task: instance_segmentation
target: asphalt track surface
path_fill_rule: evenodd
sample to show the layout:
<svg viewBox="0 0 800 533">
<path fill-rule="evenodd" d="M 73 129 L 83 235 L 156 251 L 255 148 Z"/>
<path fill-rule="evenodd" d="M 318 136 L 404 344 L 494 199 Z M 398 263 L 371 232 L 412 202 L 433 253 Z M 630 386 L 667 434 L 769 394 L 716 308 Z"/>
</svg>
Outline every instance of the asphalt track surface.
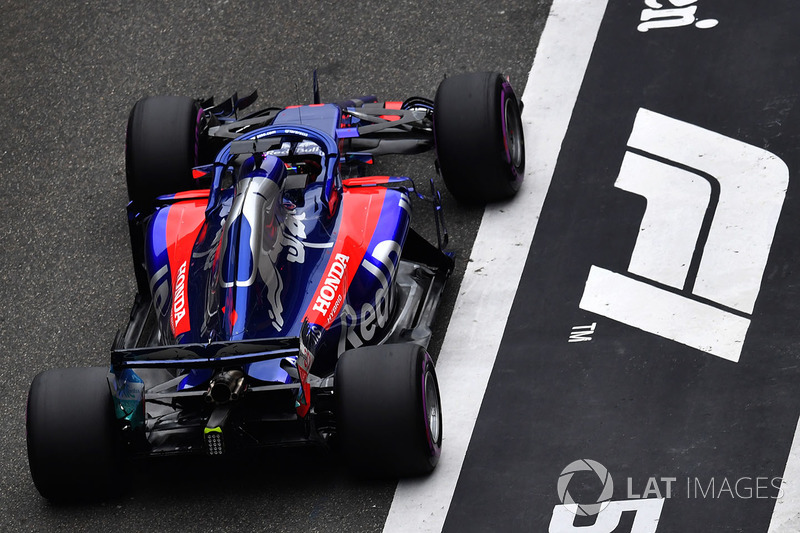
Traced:
<svg viewBox="0 0 800 533">
<path fill-rule="evenodd" d="M 525 0 L 500 2 L 205 2 L 115 2 L 70 4 L 41 1 L 9 1 L 0 6 L 0 125 L 0 284 L 5 301 L 0 313 L 0 414 L 4 423 L 0 447 L 0 531 L 228 531 L 232 530 L 315 531 L 376 531 L 382 528 L 395 488 L 392 482 L 369 483 L 351 478 L 335 459 L 324 454 L 284 453 L 217 465 L 204 460 L 134 465 L 119 477 L 120 496 L 99 505 L 54 508 L 41 499 L 29 478 L 25 448 L 24 411 L 26 391 L 35 373 L 54 367 L 104 365 L 115 331 L 125 323 L 134 292 L 124 211 L 124 131 L 129 109 L 142 95 L 171 94 L 225 98 L 235 91 L 259 90 L 262 105 L 305 103 L 310 99 L 310 72 L 318 67 L 324 101 L 372 93 L 387 99 L 434 95 L 438 82 L 447 74 L 476 70 L 497 70 L 509 75 L 519 91 L 523 89 L 550 3 Z M 458 207 L 444 195 L 453 250 L 461 259 L 467 258 L 483 211 Z M 394 158 L 375 171 L 431 177 L 431 157 L 412 162 Z M 437 349 L 465 267 L 463 260 L 445 296 L 433 350 Z M 418 208 L 417 220 L 428 218 Z"/>
<path fill-rule="evenodd" d="M 227 95 L 235 90 L 260 89 L 265 104 L 290 104 L 308 98 L 310 69 L 320 68 L 324 100 L 374 92 L 389 99 L 432 94 L 443 74 L 484 68 L 506 72 L 522 93 L 549 5 L 530 3 L 397 5 L 331 4 L 323 19 L 320 5 L 275 9 L 269 30 L 248 9 L 268 10 L 264 3 L 184 5 L 65 7 L 31 4 L 3 7 L 3 55 L 0 208 L 1 273 L 6 303 L 0 314 L 0 409 L 6 423 L 1 449 L 0 528 L 6 530 L 176 530 L 379 531 L 390 517 L 389 531 L 525 531 L 630 533 L 699 531 L 794 532 L 800 527 L 800 444 L 797 390 L 797 196 L 798 140 L 795 5 L 791 2 L 638 1 L 554 0 L 551 16 L 563 40 L 538 52 L 554 65 L 569 63 L 570 38 L 586 41 L 586 67 L 561 71 L 576 87 L 574 97 L 553 82 L 554 102 L 572 97 L 561 134 L 557 142 L 548 177 L 530 217 L 530 251 L 484 253 L 486 228 L 523 208 L 524 193 L 509 206 L 467 211 L 445 198 L 454 251 L 463 259 L 446 295 L 432 349 L 452 374 L 452 331 L 469 309 L 459 307 L 443 344 L 449 310 L 468 301 L 473 282 L 508 257 L 519 257 L 519 291 L 507 308 L 477 404 L 481 409 L 448 492 L 426 504 L 410 482 L 394 499 L 395 483 L 357 481 L 327 453 L 281 452 L 220 463 L 201 460 L 136 464 L 119 476 L 120 495 L 100 505 L 54 508 L 39 498 L 29 479 L 24 446 L 24 397 L 34 373 L 54 366 L 103 365 L 113 332 L 124 322 L 133 292 L 124 215 L 123 133 L 129 105 L 145 94 Z M 430 157 L 415 162 L 393 157 L 375 171 L 428 177 Z M 598 18 L 591 32 L 569 21 L 590 11 Z M 548 103 L 526 91 L 526 112 Z M 546 173 L 536 160 L 533 184 Z M 427 485 L 442 479 L 442 463 Z"/>
<path fill-rule="evenodd" d="M 563 143 L 449 511 L 443 531 L 534 531 L 599 533 L 704 532 L 797 532 L 800 528 L 797 485 L 798 433 L 798 313 L 797 180 L 800 118 L 797 113 L 797 6 L 792 2 L 673 2 L 608 2 Z M 553 12 L 570 2 L 554 1 Z M 536 61 L 549 34 L 546 28 Z"/>
</svg>

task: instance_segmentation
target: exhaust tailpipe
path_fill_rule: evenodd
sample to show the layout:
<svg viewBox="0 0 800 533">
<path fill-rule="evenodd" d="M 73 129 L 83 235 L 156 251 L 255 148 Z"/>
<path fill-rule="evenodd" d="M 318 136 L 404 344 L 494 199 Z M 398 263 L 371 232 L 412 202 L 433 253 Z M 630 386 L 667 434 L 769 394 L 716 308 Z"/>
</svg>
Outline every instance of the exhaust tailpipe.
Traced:
<svg viewBox="0 0 800 533">
<path fill-rule="evenodd" d="M 207 403 L 223 404 L 228 402 L 237 400 L 240 396 L 244 387 L 244 373 L 240 370 L 228 370 L 218 373 L 211 381 L 208 390 L 205 395 L 205 399 Z"/>
</svg>

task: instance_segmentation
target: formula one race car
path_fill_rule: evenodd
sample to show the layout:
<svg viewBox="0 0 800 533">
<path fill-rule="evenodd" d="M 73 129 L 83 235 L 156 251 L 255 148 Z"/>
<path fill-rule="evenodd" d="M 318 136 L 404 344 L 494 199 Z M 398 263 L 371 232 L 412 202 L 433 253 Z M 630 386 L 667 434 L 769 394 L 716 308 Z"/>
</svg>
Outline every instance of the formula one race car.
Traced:
<svg viewBox="0 0 800 533">
<path fill-rule="evenodd" d="M 508 82 L 498 73 L 471 73 L 444 79 L 433 101 L 415 97 L 402 102 L 379 102 L 373 97 L 321 104 L 315 76 L 314 104 L 267 109 L 241 116 L 257 95 L 218 104 L 181 97 L 149 97 L 138 101 L 130 113 L 126 142 L 128 218 L 138 292 L 128 324 L 116 337 L 109 367 L 48 370 L 34 377 L 27 403 L 27 447 L 32 479 L 42 496 L 54 500 L 99 496 L 110 488 L 127 458 L 176 454 L 226 455 L 246 448 L 306 444 L 335 445 L 357 471 L 388 476 L 414 476 L 430 472 L 438 461 L 442 439 L 440 400 L 433 360 L 426 350 L 431 334 L 430 324 L 454 260 L 447 254 L 438 193 L 422 194 L 408 177 L 367 176 L 365 170 L 376 154 L 414 154 L 435 148 L 438 169 L 452 195 L 464 202 L 481 203 L 513 197 L 523 178 L 524 152 L 519 102 Z M 439 237 L 437 247 L 410 228 L 412 196 L 433 202 Z"/>
</svg>

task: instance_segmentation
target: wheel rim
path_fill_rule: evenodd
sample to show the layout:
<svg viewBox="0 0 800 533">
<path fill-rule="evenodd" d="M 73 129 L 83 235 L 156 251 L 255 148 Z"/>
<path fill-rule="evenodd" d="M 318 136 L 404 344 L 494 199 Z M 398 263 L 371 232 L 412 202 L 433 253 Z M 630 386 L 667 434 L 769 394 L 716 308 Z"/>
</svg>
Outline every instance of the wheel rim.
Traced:
<svg viewBox="0 0 800 533">
<path fill-rule="evenodd" d="M 511 98 L 506 97 L 504 105 L 504 128 L 506 149 L 508 158 L 513 167 L 519 167 L 522 161 L 523 150 L 522 145 L 522 124 L 515 103 L 511 101 Z"/>
<path fill-rule="evenodd" d="M 438 444 L 441 432 L 441 422 L 439 400 L 435 378 L 431 371 L 427 371 L 424 379 L 425 393 L 426 417 L 431 442 Z"/>
</svg>

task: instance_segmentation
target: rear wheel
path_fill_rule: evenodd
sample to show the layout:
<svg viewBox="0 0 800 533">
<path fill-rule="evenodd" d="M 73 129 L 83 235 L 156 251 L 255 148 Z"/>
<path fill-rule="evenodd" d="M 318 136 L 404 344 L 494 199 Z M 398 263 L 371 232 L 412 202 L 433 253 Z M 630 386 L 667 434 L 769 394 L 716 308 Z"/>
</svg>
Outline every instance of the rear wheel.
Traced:
<svg viewBox="0 0 800 533">
<path fill-rule="evenodd" d="M 399 344 L 365 347 L 345 352 L 339 360 L 336 370 L 335 387 L 337 402 L 337 433 L 343 454 L 356 472 L 370 476 L 391 476 L 404 477 L 424 475 L 431 472 L 439 460 L 442 438 L 442 421 L 440 396 L 433 361 L 422 347 L 412 344 Z"/>
<path fill-rule="evenodd" d="M 525 159 L 524 141 L 519 103 L 510 84 L 498 73 L 480 72 L 463 74 L 447 78 L 440 84 L 435 97 L 433 126 L 436 151 L 442 175 L 448 189 L 455 198 L 465 203 L 480 205 L 513 197 L 520 188 L 524 173 Z"/>
<path fill-rule="evenodd" d="M 126 138 L 126 174 L 129 199 L 143 209 L 149 208 L 157 197 L 195 188 L 195 183 L 192 177 L 192 168 L 198 165 L 200 124 L 202 112 L 198 103 L 191 98 L 175 96 L 145 97 L 136 103 L 129 116 Z"/>
<path fill-rule="evenodd" d="M 106 497 L 112 492 L 114 477 L 121 461 L 121 448 L 115 425 L 115 416 L 107 379 L 108 368 L 81 368 L 55 369 L 40 373 L 34 378 L 28 394 L 26 424 L 29 465 L 34 484 L 42 496 L 53 501 L 85 500 Z"/>
</svg>

